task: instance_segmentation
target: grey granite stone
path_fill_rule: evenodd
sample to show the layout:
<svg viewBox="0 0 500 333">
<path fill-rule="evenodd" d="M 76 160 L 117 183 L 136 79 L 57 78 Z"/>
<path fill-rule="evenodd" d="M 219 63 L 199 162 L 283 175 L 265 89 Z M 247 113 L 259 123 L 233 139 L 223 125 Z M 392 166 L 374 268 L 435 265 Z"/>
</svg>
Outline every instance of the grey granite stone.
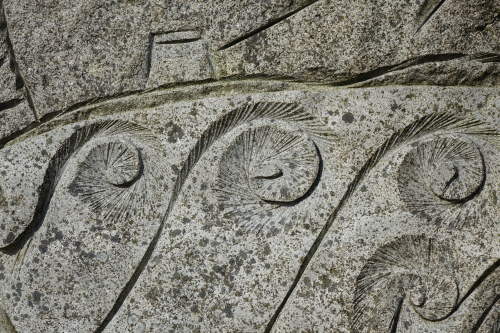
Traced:
<svg viewBox="0 0 500 333">
<path fill-rule="evenodd" d="M 224 76 L 259 75 L 273 77 L 287 77 L 302 81 L 320 81 L 337 85 L 362 81 L 404 70 L 415 65 L 430 64 L 446 68 L 414 75 L 412 79 L 394 76 L 391 81 L 395 83 L 474 84 L 474 74 L 481 81 L 492 75 L 496 76 L 494 84 L 498 84 L 499 28 L 498 13 L 500 9 L 498 1 L 491 0 L 471 1 L 391 1 L 375 0 L 371 1 L 357 0 L 353 1 L 333 0 L 329 1 L 318 1 L 283 22 L 241 41 L 218 53 L 220 72 Z M 485 54 L 496 58 L 487 68 L 478 68 Z M 455 59 L 463 60 L 456 64 Z"/>
<path fill-rule="evenodd" d="M 8 103 L 13 101 L 17 101 L 23 98 L 22 94 L 16 87 L 16 79 L 15 75 L 11 70 L 9 65 L 8 56 L 3 59 L 4 61 L 0 66 L 0 79 L 1 77 L 0 86 L 0 104 L 4 105 Z"/>
<path fill-rule="evenodd" d="M 299 1 L 223 0 L 74 1 L 0 0 L 0 333 L 231 332 L 387 332 L 498 333 L 500 328 L 500 198 L 499 1 L 492 0 Z"/>
<path fill-rule="evenodd" d="M 211 58 L 209 54 L 207 46 L 201 38 L 201 31 L 197 30 L 183 31 L 160 34 L 154 34 L 152 42 L 150 71 L 146 88 L 152 88 L 164 85 L 186 82 L 201 81 L 214 78 L 214 71 Z"/>
<path fill-rule="evenodd" d="M 495 296 L 498 250 L 498 172 L 500 96 L 495 88 L 461 88 L 411 87 L 343 89 L 288 84 L 286 90 L 274 92 L 276 84 L 263 81 L 258 92 L 248 93 L 250 83 L 205 84 L 208 92 L 198 94 L 196 99 L 168 101 L 195 87 L 138 94 L 82 108 L 21 137 L 4 148 L 1 169 L 3 201 L 4 250 L 2 256 L 6 274 L 2 292 L 5 311 L 19 332 L 101 331 L 198 332 L 264 331 L 271 323 L 275 332 L 302 331 L 357 331 L 358 326 L 371 333 L 389 325 L 401 296 L 417 287 L 401 311 L 401 323 L 416 331 L 464 332 L 463 328 L 473 326 Z M 484 282 L 474 287 L 482 273 L 491 269 Z M 430 308 L 412 310 L 417 299 Z M 277 318 L 273 318 L 283 299 L 288 300 Z M 441 319 L 433 325 L 419 318 Z M 155 106 L 144 108 L 144 100 Z"/>
<path fill-rule="evenodd" d="M 319 81 L 336 84 L 364 81 L 388 74 L 387 83 L 412 84 L 496 84 L 498 80 L 498 16 L 499 6 L 496 0 L 464 1 L 323 1 L 293 1 L 287 0 L 265 1 L 143 1 L 53 1 L 49 2 L 5 0 L 4 4 L 10 36 L 22 74 L 30 91 L 39 117 L 66 109 L 89 100 L 122 94 L 173 81 L 175 77 L 180 81 L 192 80 L 191 67 L 202 66 L 199 79 L 215 77 L 242 76 L 288 77 L 301 81 Z M 209 49 L 214 60 L 207 72 L 206 54 L 198 65 L 194 56 L 178 69 L 185 74 L 168 73 L 165 80 L 157 80 L 156 62 L 174 62 L 162 68 L 172 68 L 175 62 L 169 55 L 168 47 L 158 45 L 157 37 L 166 32 L 181 32 L 195 29 L 202 34 L 200 43 Z M 394 72 L 421 65 L 435 66 L 425 71 L 393 76 Z M 160 61 L 161 53 L 167 58 Z"/>
</svg>

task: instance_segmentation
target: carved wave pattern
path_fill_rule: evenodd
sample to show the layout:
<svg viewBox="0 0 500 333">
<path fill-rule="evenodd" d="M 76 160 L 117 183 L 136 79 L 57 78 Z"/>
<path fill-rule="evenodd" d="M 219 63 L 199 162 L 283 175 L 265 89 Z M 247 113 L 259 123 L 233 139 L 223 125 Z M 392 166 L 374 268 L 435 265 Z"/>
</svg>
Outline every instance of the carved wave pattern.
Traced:
<svg viewBox="0 0 500 333">
<path fill-rule="evenodd" d="M 219 139 L 240 125 L 260 119 L 268 119 L 272 125 L 260 126 L 243 131 L 226 149 L 218 171 L 218 196 L 234 207 L 243 203 L 243 209 L 262 219 L 241 224 L 252 231 L 259 230 L 268 222 L 266 205 L 281 208 L 296 204 L 308 196 L 318 182 L 321 172 L 321 155 L 316 142 L 326 140 L 329 134 L 323 130 L 322 124 L 298 105 L 285 103 L 256 103 L 246 105 L 228 113 L 206 129 L 187 157 L 172 189 L 166 213 L 138 266 L 102 322 L 95 332 L 103 332 L 121 307 L 151 258 L 170 214 L 190 173 L 205 152 Z M 137 193 L 147 193 L 148 178 L 142 177 L 154 171 L 144 162 L 140 145 L 144 143 L 157 149 L 154 136 L 140 126 L 125 121 L 105 121 L 80 128 L 63 143 L 47 168 L 34 218 L 25 230 L 1 251 L 14 255 L 41 226 L 66 163 L 77 152 L 82 151 L 84 158 L 70 189 L 105 218 L 120 219 L 140 209 L 150 199 L 137 196 L 137 202 L 130 207 L 126 206 Z M 398 313 L 407 294 L 412 305 L 423 318 L 436 321 L 455 311 L 467 295 L 460 299 L 456 293 L 438 294 L 442 290 L 456 290 L 456 279 L 438 253 L 447 252 L 431 240 L 410 236 L 380 249 L 368 263 L 359 278 L 353 327 L 356 331 L 366 324 L 365 317 L 368 308 L 383 311 L 379 317 L 397 327 Z M 432 195 L 451 204 L 470 202 L 480 192 L 485 179 L 484 160 L 480 151 L 471 142 L 454 139 L 443 139 L 433 143 L 425 143 L 407 156 L 400 171 L 402 179 L 407 179 L 401 193 L 421 192 L 420 183 L 429 184 Z M 338 206 L 334 209 L 307 255 L 289 291 L 265 329 L 270 332 L 279 315 L 317 251 L 339 212 L 368 172 L 389 152 L 409 142 L 431 134 L 458 134 L 498 137 L 498 133 L 481 121 L 459 118 L 449 114 L 435 114 L 423 117 L 391 136 L 369 159 L 348 187 Z M 380 301 L 374 297 L 380 293 L 392 295 Z M 436 271 L 440 272 L 438 281 L 433 277 Z M 432 171 L 421 174 L 423 167 Z M 416 210 L 429 206 L 420 204 Z M 427 311 L 427 305 L 432 305 L 432 311 Z M 240 196 L 231 204 L 234 195 Z"/>
<path fill-rule="evenodd" d="M 144 145 L 140 150 L 125 134 L 115 138 L 109 138 L 105 141 L 99 140 L 92 148 L 88 150 L 84 161 L 79 164 L 77 174 L 70 186 L 70 193 L 81 198 L 86 203 L 105 220 L 115 223 L 131 217 L 143 217 L 159 199 L 158 192 L 164 191 L 164 188 L 155 188 L 155 180 L 153 175 L 161 170 L 161 161 L 156 153 L 148 154 L 148 162 L 144 163 Z"/>
<path fill-rule="evenodd" d="M 339 203 L 333 211 L 312 245 L 300 267 L 298 272 L 286 295 L 267 324 L 265 332 L 272 332 L 274 326 L 288 301 L 301 281 L 304 273 L 316 255 L 321 244 L 340 212 L 369 172 L 388 154 L 405 145 L 432 136 L 458 135 L 476 137 L 491 141 L 499 148 L 499 133 L 484 122 L 474 119 L 465 119 L 458 117 L 451 113 L 437 113 L 424 116 L 400 130 L 392 134 L 371 156 L 364 164 L 348 187 Z M 460 168 L 465 167 L 469 178 L 474 178 L 473 174 L 483 167 L 475 165 L 473 161 L 477 161 L 478 152 L 457 142 L 454 149 L 444 151 L 430 159 L 434 161 L 441 161 L 441 166 L 433 167 L 441 179 L 441 185 L 443 180 L 450 182 L 444 184 L 447 190 L 452 185 L 458 187 L 453 191 L 438 194 L 446 200 L 446 195 L 456 195 L 462 192 L 472 191 L 465 199 L 469 201 L 475 197 L 480 190 L 474 189 L 475 184 L 469 185 L 470 179 L 461 178 L 454 173 L 450 175 L 448 169 L 448 174 L 443 175 L 441 168 L 447 160 L 460 161 Z M 414 163 L 409 163 L 407 159 L 407 169 L 418 168 Z M 411 179 L 418 185 L 421 178 Z M 409 197 L 415 196 L 414 192 L 409 191 Z M 403 174 L 412 174 L 407 172 L 403 166 Z M 448 201 L 454 202 L 453 197 L 449 197 Z M 458 183 L 462 184 L 462 189 L 458 191 L 459 187 Z M 417 157 L 422 154 L 418 151 Z M 479 189 L 484 185 L 479 184 Z M 452 165 L 452 171 L 456 170 Z M 461 196 L 460 201 L 465 200 Z M 454 185 L 452 183 L 458 180 Z"/>
<path fill-rule="evenodd" d="M 55 189 L 56 189 L 65 167 L 70 158 L 80 151 L 86 144 L 95 139 L 100 139 L 109 137 L 124 136 L 140 138 L 156 149 L 161 149 L 155 142 L 154 135 L 142 127 L 129 122 L 114 120 L 109 120 L 95 123 L 79 128 L 67 139 L 62 144 L 50 161 L 41 186 L 40 187 L 40 193 L 33 218 L 29 224 L 24 228 L 20 228 L 18 234 L 7 242 L 1 251 L 8 254 L 13 254 L 20 250 L 41 226 L 49 208 Z M 92 154 L 96 155 L 97 151 L 95 151 Z"/>
<path fill-rule="evenodd" d="M 371 332 L 396 331 L 402 306 L 406 300 L 423 319 L 430 320 L 436 320 L 445 316 L 453 310 L 458 301 L 458 282 L 453 271 L 452 260 L 449 256 L 451 250 L 433 240 L 422 236 L 407 236 L 399 239 L 378 249 L 364 266 L 356 281 L 353 322 L 352 328 L 354 332 Z"/>
<path fill-rule="evenodd" d="M 93 330 L 98 326 L 94 319 L 105 317 L 121 290 L 105 290 L 104 284 L 94 284 L 104 275 L 113 270 L 113 284 L 124 287 L 131 276 L 123 267 L 117 269 L 115 265 L 105 265 L 101 263 L 130 259 L 138 265 L 142 252 L 134 259 L 135 251 L 145 251 L 146 244 L 140 247 L 126 241 L 129 235 L 142 235 L 140 225 L 148 224 L 159 226 L 161 218 L 160 204 L 168 190 L 164 164 L 165 152 L 154 134 L 142 126 L 121 120 L 107 120 L 93 123 L 76 129 L 70 137 L 63 141 L 48 165 L 40 190 L 40 194 L 33 218 L 22 233 L 8 246 L 2 249 L 3 253 L 15 257 L 16 268 L 8 279 L 13 283 L 26 286 L 24 293 L 18 292 L 18 300 L 24 304 L 31 304 L 28 289 L 46 290 L 45 299 L 46 304 L 63 304 L 68 295 L 86 295 L 85 299 L 77 296 L 72 304 L 64 309 L 65 313 L 82 312 L 82 318 L 91 314 L 93 321 L 84 321 L 71 315 L 61 315 L 56 307 L 53 312 L 60 315 L 56 323 L 44 310 L 35 312 L 32 322 L 19 320 L 17 314 L 23 309 L 12 304 L 10 309 L 22 329 L 32 331 L 35 324 L 52 330 L 55 325 L 76 325 L 82 330 Z M 83 250 L 76 261 L 73 247 L 80 248 L 81 244 L 91 251 L 97 251 L 100 244 L 114 242 L 113 246 L 129 250 L 118 253 L 104 251 L 97 254 Z M 92 237 L 103 220 L 106 224 L 101 230 L 117 231 L 115 239 L 110 236 L 95 244 L 85 242 L 87 236 Z M 81 283 L 66 292 L 66 287 L 61 281 L 72 280 L 83 271 L 87 272 Z M 57 259 L 51 258 L 50 253 L 55 250 L 56 242 L 68 249 Z M 47 275 L 40 279 L 32 279 L 39 274 L 29 266 L 34 261 L 42 267 Z M 50 247 L 46 239 L 48 233 L 57 229 L 59 234 Z M 60 198 L 68 193 L 74 197 L 63 203 L 54 203 L 52 198 Z M 75 226 L 92 232 L 74 233 Z M 56 261 L 64 268 L 60 270 L 51 264 Z M 67 216 L 80 220 L 67 222 Z M 67 214 L 62 209 L 76 209 Z M 73 223 L 82 220 L 88 223 Z M 66 225 L 56 225 L 62 221 Z"/>
<path fill-rule="evenodd" d="M 483 311 L 469 318 L 460 332 L 477 332 L 484 327 L 483 322 L 498 302 L 498 287 L 494 282 L 498 277 L 500 263 L 499 259 L 483 273 L 462 297 L 459 292 L 459 282 L 454 272 L 454 263 L 451 257 L 452 250 L 432 239 L 422 236 L 409 235 L 400 238 L 378 249 L 364 266 L 357 278 L 352 323 L 352 332 L 420 332 L 421 327 L 400 323 L 400 316 L 407 305 L 422 319 L 429 322 L 444 321 L 454 314 L 469 298 L 476 290 L 481 289 L 482 297 L 474 298 L 465 307 L 473 312 L 479 309 Z M 401 198 L 412 213 L 438 225 L 458 229 L 481 220 L 485 208 L 484 203 L 480 196 L 487 181 L 487 174 L 485 157 L 472 138 L 477 137 L 490 138 L 495 146 L 498 142 L 498 132 L 478 121 L 470 120 L 461 120 L 451 115 L 447 118 L 454 119 L 453 123 L 461 125 L 429 132 L 432 136 L 421 138 L 405 156 L 398 173 L 398 184 Z M 457 139 L 456 133 L 463 134 Z M 494 323 L 491 330 L 495 330 Z"/>
<path fill-rule="evenodd" d="M 190 173 L 205 152 L 219 139 L 240 125 L 259 119 L 267 119 L 270 121 L 282 121 L 292 123 L 307 133 L 312 138 L 318 141 L 326 141 L 329 135 L 323 128 L 322 124 L 314 117 L 303 110 L 303 108 L 295 104 L 287 103 L 260 102 L 253 104 L 248 104 L 229 112 L 218 120 L 211 124 L 202 134 L 190 152 L 181 169 L 178 175 L 168 204 L 168 208 L 164 219 L 152 240 L 141 262 L 134 272 L 130 280 L 120 294 L 112 308 L 101 324 L 95 332 L 98 333 L 103 332 L 114 317 L 120 308 L 141 275 L 150 259 L 157 245 L 169 216 L 173 208 Z"/>
</svg>

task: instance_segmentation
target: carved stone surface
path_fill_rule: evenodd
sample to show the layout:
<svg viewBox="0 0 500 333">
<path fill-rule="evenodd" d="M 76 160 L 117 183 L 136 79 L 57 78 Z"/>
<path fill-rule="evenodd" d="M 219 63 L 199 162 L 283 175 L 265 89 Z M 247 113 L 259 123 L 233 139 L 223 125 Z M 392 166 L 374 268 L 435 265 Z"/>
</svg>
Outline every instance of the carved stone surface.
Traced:
<svg viewBox="0 0 500 333">
<path fill-rule="evenodd" d="M 499 1 L 287 1 L 65 1 L 0 0 L 0 333 L 67 332 L 461 332 L 500 333 L 500 176 Z"/>
</svg>

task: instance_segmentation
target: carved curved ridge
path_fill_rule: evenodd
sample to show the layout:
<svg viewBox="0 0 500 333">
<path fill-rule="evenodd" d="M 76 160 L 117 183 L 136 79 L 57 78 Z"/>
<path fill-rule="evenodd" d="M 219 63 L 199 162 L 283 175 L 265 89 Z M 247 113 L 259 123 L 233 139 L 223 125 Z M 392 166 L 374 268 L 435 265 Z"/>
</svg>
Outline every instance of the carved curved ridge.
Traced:
<svg viewBox="0 0 500 333">
<path fill-rule="evenodd" d="M 461 228 L 467 223 L 472 224 L 481 215 L 480 202 L 474 200 L 482 191 L 485 185 L 487 176 L 486 164 L 484 156 L 480 149 L 471 141 L 447 137 L 438 137 L 419 144 L 406 155 L 400 167 L 398 183 L 401 198 L 412 213 L 431 221 L 438 225 L 446 225 L 452 228 Z"/>
<path fill-rule="evenodd" d="M 249 141 L 277 143 L 283 140 L 283 146 L 261 146 L 246 159 L 241 169 L 250 176 L 246 180 L 254 196 L 265 203 L 284 206 L 296 204 L 308 196 L 316 186 L 322 169 L 321 155 L 318 147 L 312 139 L 322 140 L 327 135 L 316 120 L 307 114 L 298 105 L 282 103 L 259 103 L 248 105 L 230 112 L 208 127 L 190 151 L 177 178 L 169 200 L 166 213 L 144 255 L 110 311 L 95 332 L 102 332 L 120 309 L 146 267 L 158 243 L 170 215 L 189 175 L 203 155 L 217 140 L 242 124 L 264 118 L 279 122 L 293 122 L 299 124 L 296 128 L 277 128 L 266 126 L 251 128 L 241 133 L 225 153 L 235 149 L 249 149 Z M 67 139 L 50 162 L 43 182 L 44 194 L 38 200 L 44 212 L 31 222 L 25 232 L 2 251 L 12 254 L 21 249 L 42 224 L 57 186 L 68 160 L 79 151 L 86 162 L 77 171 L 77 175 L 70 188 L 95 210 L 107 210 L 98 205 L 103 201 L 92 198 L 101 181 L 118 189 L 133 187 L 138 184 L 144 169 L 141 153 L 130 141 L 119 139 L 105 141 L 100 138 L 127 131 L 153 139 L 142 127 L 123 121 L 106 121 L 80 128 Z M 340 210 L 366 175 L 385 155 L 410 141 L 435 133 L 445 134 L 458 132 L 471 135 L 498 136 L 497 132 L 481 122 L 457 118 L 448 114 L 438 114 L 424 117 L 394 134 L 373 154 L 350 184 L 340 203 L 333 211 L 301 267 L 296 280 L 266 331 L 270 331 L 279 314 L 317 250 Z M 461 177 L 452 172 L 444 184 L 445 191 L 437 192 L 440 200 L 465 202 L 473 199 L 484 184 L 484 179 L 480 180 L 479 185 L 465 183 L 460 193 L 467 193 L 458 199 L 445 190 Z M 290 192 L 280 190 L 289 187 L 289 175 L 296 177 L 294 171 L 296 167 L 306 176 L 300 186 Z M 276 155 L 285 154 L 275 162 L 267 164 L 268 158 L 258 159 L 264 150 Z M 466 155 L 477 162 L 478 155 L 484 169 L 484 159 L 481 153 L 476 155 L 473 147 Z M 397 298 L 396 309 L 402 309 L 404 298 Z M 90 149 L 83 147 L 94 138 L 97 144 Z M 296 158 L 296 164 L 290 168 L 290 157 Z M 91 179 L 96 175 L 100 177 L 98 183 Z M 299 151 L 294 151 L 295 146 L 300 147 Z M 113 192 L 103 192 L 105 196 Z M 418 298 L 413 303 L 418 304 Z"/>
<path fill-rule="evenodd" d="M 320 180 L 322 169 L 322 159 L 319 149 L 307 133 L 294 126 L 275 122 L 271 124 L 249 129 L 239 135 L 228 147 L 222 155 L 218 171 L 215 191 L 225 216 L 232 218 L 240 225 L 243 230 L 260 232 L 276 224 L 276 218 L 283 215 L 285 209 L 299 204 L 312 193 Z"/>
<path fill-rule="evenodd" d="M 278 120 L 291 122 L 306 130 L 312 136 L 321 140 L 325 139 L 329 135 L 322 128 L 320 123 L 311 115 L 305 112 L 299 105 L 287 103 L 260 102 L 253 104 L 249 104 L 228 113 L 210 125 L 203 133 L 189 153 L 178 175 L 168 204 L 168 208 L 164 218 L 157 232 L 148 247 L 148 248 L 139 265 L 135 270 L 131 278 L 125 287 L 121 292 L 111 310 L 94 333 L 103 332 L 119 310 L 149 262 L 161 236 L 167 221 L 172 210 L 190 173 L 202 156 L 213 144 L 217 140 L 238 126 L 254 120 L 267 118 L 273 120 Z"/>
</svg>

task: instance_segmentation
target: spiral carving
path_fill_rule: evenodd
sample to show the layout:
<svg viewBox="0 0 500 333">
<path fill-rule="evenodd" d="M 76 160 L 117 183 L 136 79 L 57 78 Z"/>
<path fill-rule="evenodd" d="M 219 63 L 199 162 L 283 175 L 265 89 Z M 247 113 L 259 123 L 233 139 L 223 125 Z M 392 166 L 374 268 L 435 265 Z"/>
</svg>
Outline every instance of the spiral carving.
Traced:
<svg viewBox="0 0 500 333">
<path fill-rule="evenodd" d="M 474 200 L 481 192 L 486 180 L 486 170 L 484 158 L 478 147 L 472 142 L 450 137 L 444 137 L 421 143 L 407 154 L 399 170 L 399 188 L 401 197 L 411 212 L 439 223 L 445 223 L 455 227 L 463 225 L 472 213 L 471 206 Z"/>
<path fill-rule="evenodd" d="M 143 142 L 137 138 L 122 133 L 122 135 L 99 138 L 88 144 L 89 148 L 83 149 L 76 175 L 70 186 L 70 192 L 74 195 L 79 197 L 95 211 L 107 219 L 115 222 L 126 217 L 142 214 L 153 201 L 158 200 L 152 197 L 160 195 L 154 192 L 162 190 L 153 190 L 156 182 L 153 175 L 156 170 L 160 170 L 160 161 L 154 151 L 154 147 L 149 146 L 147 142 Z M 148 162 L 144 161 L 144 156 L 148 156 Z"/>
<path fill-rule="evenodd" d="M 216 188 L 218 197 L 221 203 L 237 220 L 250 229 L 259 228 L 269 222 L 280 207 L 293 205 L 299 202 L 310 193 L 316 182 L 320 168 L 320 156 L 315 144 L 307 133 L 292 125 L 285 123 L 275 122 L 271 125 L 265 125 L 248 129 L 239 135 L 225 150 L 222 156 L 218 171 Z"/>
<path fill-rule="evenodd" d="M 78 171 L 74 181 L 68 186 L 71 194 L 79 196 L 97 210 L 104 207 L 108 209 L 104 217 L 115 219 L 143 212 L 151 206 L 153 201 L 159 200 L 159 193 L 164 192 L 153 189 L 164 185 L 155 180 L 154 173 L 159 178 L 164 178 L 159 157 L 161 150 L 154 135 L 143 127 L 130 122 L 118 120 L 105 120 L 77 128 L 73 134 L 61 143 L 60 147 L 51 159 L 47 167 L 42 184 L 40 188 L 42 192 L 38 199 L 32 219 L 15 226 L 14 232 L 10 232 L 0 245 L 3 252 L 13 254 L 20 250 L 42 225 L 50 206 L 52 198 L 62 176 L 70 161 L 74 161 L 78 166 Z M 146 155 L 149 163 L 143 163 Z M 84 161 L 81 160 L 81 154 L 85 155 Z M 147 186 L 148 178 L 152 184 Z M 16 225 L 20 223 L 13 221 Z"/>
<path fill-rule="evenodd" d="M 389 326 L 391 332 L 395 332 L 401 309 L 405 303 L 411 306 L 419 316 L 426 320 L 434 321 L 445 317 L 455 309 L 459 298 L 458 283 L 453 272 L 453 263 L 450 257 L 448 248 L 432 239 L 421 236 L 405 236 L 378 249 L 363 267 L 357 279 L 356 284 L 352 332 L 386 332 Z"/>
</svg>

